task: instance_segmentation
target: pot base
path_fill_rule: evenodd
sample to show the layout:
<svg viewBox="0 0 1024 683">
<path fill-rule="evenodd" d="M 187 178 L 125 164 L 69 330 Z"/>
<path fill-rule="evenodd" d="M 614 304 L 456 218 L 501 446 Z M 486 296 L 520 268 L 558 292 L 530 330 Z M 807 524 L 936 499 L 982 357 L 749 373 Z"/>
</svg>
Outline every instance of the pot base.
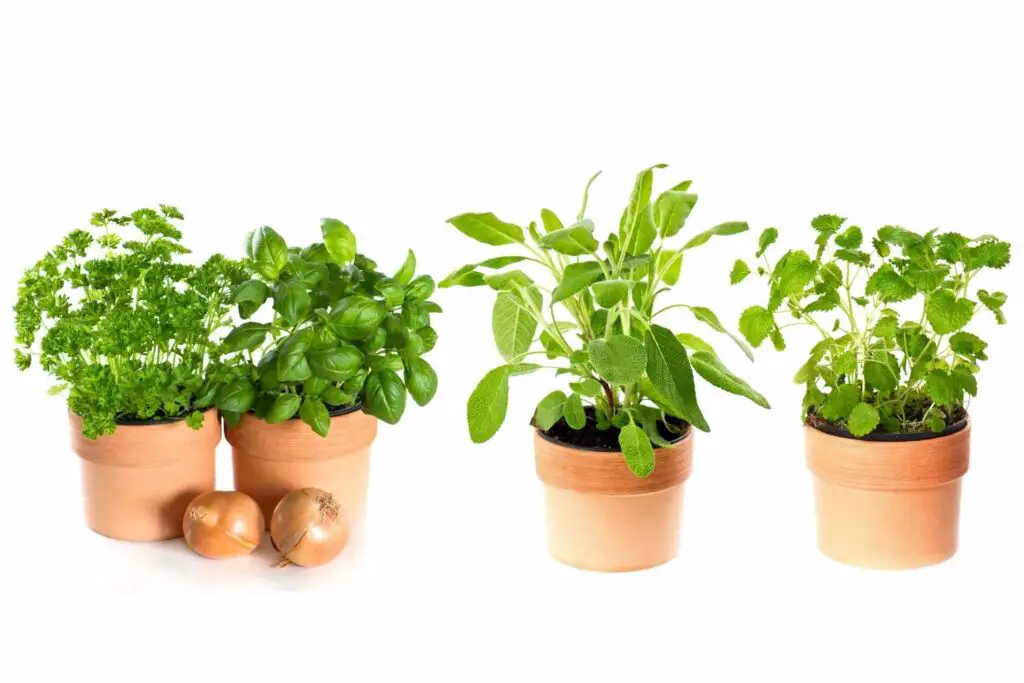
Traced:
<svg viewBox="0 0 1024 683">
<path fill-rule="evenodd" d="M 818 522 L 818 547 L 825 556 L 844 564 L 865 568 L 882 569 L 913 569 L 942 563 L 955 555 L 958 543 L 958 524 L 961 490 L 961 478 L 932 488 L 899 491 L 862 489 L 833 484 L 815 477 L 815 488 Z"/>
<path fill-rule="evenodd" d="M 651 493 L 612 495 L 576 491 L 545 484 L 549 552 L 560 562 L 579 569 L 607 572 L 624 572 L 648 569 L 671 561 L 678 554 L 683 502 L 683 483 Z"/>
</svg>

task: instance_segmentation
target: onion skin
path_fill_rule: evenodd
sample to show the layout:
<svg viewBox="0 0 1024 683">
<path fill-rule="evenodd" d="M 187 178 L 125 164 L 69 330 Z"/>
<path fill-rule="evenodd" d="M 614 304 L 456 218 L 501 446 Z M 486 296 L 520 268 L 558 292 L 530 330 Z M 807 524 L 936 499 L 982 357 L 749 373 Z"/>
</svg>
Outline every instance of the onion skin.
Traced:
<svg viewBox="0 0 1024 683">
<path fill-rule="evenodd" d="M 328 563 L 340 554 L 349 540 L 350 525 L 346 514 L 332 494 L 317 488 L 301 488 L 288 494 L 276 506 L 271 518 L 270 530 L 273 546 L 286 558 L 282 565 L 290 563 L 305 567 L 319 566 Z"/>
<path fill-rule="evenodd" d="M 226 559 L 248 555 L 259 546 L 264 528 L 264 517 L 257 503 L 247 495 L 234 491 L 215 491 L 202 494 L 193 500 L 186 510 L 183 521 L 183 530 L 186 543 L 194 552 L 211 559 Z"/>
</svg>

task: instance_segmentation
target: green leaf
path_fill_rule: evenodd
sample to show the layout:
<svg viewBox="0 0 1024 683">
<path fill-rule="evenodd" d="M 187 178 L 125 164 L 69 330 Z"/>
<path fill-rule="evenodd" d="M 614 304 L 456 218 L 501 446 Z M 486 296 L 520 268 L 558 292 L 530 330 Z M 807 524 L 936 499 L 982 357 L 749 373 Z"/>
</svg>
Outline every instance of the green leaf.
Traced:
<svg viewBox="0 0 1024 683">
<path fill-rule="evenodd" d="M 679 279 L 683 262 L 683 250 L 675 250 L 673 251 L 663 251 L 658 254 L 657 265 L 658 272 L 661 273 L 661 278 L 667 285 L 675 285 Z"/>
<path fill-rule="evenodd" d="M 990 292 L 983 289 L 978 291 L 977 295 L 982 304 L 994 314 L 999 325 L 1006 324 L 1006 318 L 1002 308 L 1007 299 L 1007 295 L 1002 292 Z"/>
<path fill-rule="evenodd" d="M 655 392 L 652 398 L 674 416 L 684 419 L 698 429 L 707 432 L 709 427 L 697 403 L 693 372 L 685 349 L 671 331 L 658 325 L 651 325 L 645 334 L 645 345 L 647 354 L 646 368 L 651 387 Z"/>
<path fill-rule="evenodd" d="M 622 303 L 627 302 L 633 281 L 618 279 L 595 282 L 592 287 L 597 304 L 603 308 L 610 308 Z"/>
<path fill-rule="evenodd" d="M 961 331 L 952 335 L 949 340 L 949 346 L 957 354 L 979 360 L 987 360 L 987 356 L 985 350 L 988 344 L 980 338 L 971 333 Z"/>
<path fill-rule="evenodd" d="M 862 437 L 871 433 L 878 427 L 880 420 L 880 416 L 878 410 L 873 406 L 863 402 L 859 402 L 852 410 L 847 419 L 847 426 L 851 434 L 857 437 Z"/>
<path fill-rule="evenodd" d="M 636 382 L 643 374 L 647 360 L 647 354 L 644 347 L 644 343 L 632 337 L 616 334 L 607 339 L 599 338 L 591 341 L 588 347 L 590 362 L 599 375 L 611 384 L 621 386 Z"/>
<path fill-rule="evenodd" d="M 394 280 L 404 287 L 409 283 L 415 273 L 416 263 L 416 258 L 414 253 L 411 249 L 407 251 L 407 256 L 403 264 L 393 277 Z"/>
<path fill-rule="evenodd" d="M 508 381 L 510 374 L 510 366 L 501 366 L 487 373 L 469 397 L 467 407 L 467 418 L 471 439 L 475 443 L 483 443 L 490 439 L 500 428 L 506 416 L 508 399 Z"/>
<path fill-rule="evenodd" d="M 341 343 L 338 347 L 311 351 L 307 355 L 307 361 L 312 372 L 316 376 L 334 382 L 343 382 L 356 374 L 363 365 L 363 353 L 353 345 Z"/>
<path fill-rule="evenodd" d="M 501 221 L 492 213 L 467 213 L 451 218 L 448 222 L 465 234 L 472 238 L 484 243 L 496 246 L 519 243 L 525 243 L 523 229 L 519 226 Z"/>
<path fill-rule="evenodd" d="M 730 283 L 735 285 L 743 281 L 751 272 L 746 263 L 742 259 L 737 259 L 734 264 L 730 276 Z"/>
<path fill-rule="evenodd" d="M 927 318 L 934 331 L 940 335 L 952 333 L 966 326 L 973 317 L 974 303 L 967 299 L 959 298 L 951 291 L 947 289 L 940 289 L 930 295 L 926 301 L 925 310 Z"/>
<path fill-rule="evenodd" d="M 275 424 L 283 422 L 291 418 L 298 412 L 302 399 L 299 395 L 290 393 L 281 393 L 275 397 L 272 405 L 263 418 L 268 424 Z"/>
<path fill-rule="evenodd" d="M 747 344 L 736 335 L 731 332 L 724 327 L 717 316 L 711 309 L 700 306 L 691 306 L 689 308 L 697 320 L 701 321 L 715 330 L 730 337 L 751 361 L 753 358 L 753 353 Z"/>
<path fill-rule="evenodd" d="M 618 235 L 621 247 L 626 253 L 633 255 L 644 253 L 651 245 L 656 235 L 653 212 L 650 203 L 653 181 L 653 169 L 658 168 L 663 168 L 665 164 L 660 164 L 637 173 L 629 202 L 625 211 Z"/>
<path fill-rule="evenodd" d="M 561 391 L 553 391 L 544 398 L 538 405 L 535 412 L 534 420 L 537 427 L 543 431 L 549 430 L 564 416 L 564 408 L 567 398 L 565 394 Z"/>
<path fill-rule="evenodd" d="M 279 281 L 275 286 L 274 299 L 274 309 L 288 326 L 295 326 L 307 316 L 312 304 L 312 299 L 304 286 L 295 280 Z"/>
<path fill-rule="evenodd" d="M 603 395 L 603 388 L 600 382 L 590 377 L 585 377 L 579 381 L 569 384 L 573 391 L 583 396 L 592 397 L 598 397 Z"/>
<path fill-rule="evenodd" d="M 421 275 L 416 277 L 406 286 L 405 293 L 405 301 L 410 302 L 422 302 L 427 300 L 435 291 L 435 284 L 433 278 L 428 275 Z"/>
<path fill-rule="evenodd" d="M 269 331 L 269 325 L 263 323 L 251 322 L 245 322 L 233 330 L 226 336 L 222 344 L 225 352 L 230 352 L 254 349 L 264 342 Z"/>
<path fill-rule="evenodd" d="M 752 388 L 748 383 L 728 370 L 715 354 L 704 351 L 697 351 L 690 356 L 690 361 L 694 370 L 704 379 L 711 384 L 730 393 L 745 397 L 764 408 L 770 408 L 770 404 L 765 397 Z"/>
<path fill-rule="evenodd" d="M 861 402 L 860 386 L 849 384 L 843 384 L 833 389 L 825 398 L 820 409 L 820 416 L 827 420 L 835 422 L 847 419 L 856 405 Z"/>
<path fill-rule="evenodd" d="M 538 324 L 537 320 L 531 312 L 531 308 L 539 310 L 542 304 L 542 296 L 538 288 L 532 287 L 524 291 L 529 300 L 529 304 L 519 292 L 502 292 L 498 295 L 492 313 L 492 330 L 497 347 L 503 358 L 513 360 L 522 357 L 530 348 L 534 340 Z"/>
<path fill-rule="evenodd" d="M 332 218 L 323 218 L 321 222 L 321 230 L 324 244 L 331 260 L 338 265 L 347 265 L 355 259 L 356 253 L 356 239 L 349 227 L 340 221 Z"/>
<path fill-rule="evenodd" d="M 654 450 L 649 438 L 643 429 L 631 421 L 631 422 L 620 430 L 618 441 L 627 465 L 633 474 L 640 478 L 647 478 L 654 470 L 656 460 Z"/>
<path fill-rule="evenodd" d="M 823 214 L 812 219 L 811 224 L 816 231 L 826 233 L 834 233 L 838 231 L 845 222 L 845 218 L 832 214 Z"/>
<path fill-rule="evenodd" d="M 753 347 L 759 347 L 768 337 L 775 326 L 774 316 L 768 310 L 761 306 L 752 306 L 743 311 L 740 318 L 739 325 L 740 332 Z"/>
<path fill-rule="evenodd" d="M 903 228 L 895 226 L 886 226 L 879 229 L 877 233 L 878 239 L 886 243 L 903 247 L 915 248 L 923 243 L 923 238 L 919 235 Z"/>
<path fill-rule="evenodd" d="M 444 288 L 455 286 L 479 286 L 485 284 L 485 278 L 474 269 L 481 267 L 492 269 L 497 269 L 526 260 L 525 256 L 503 256 L 489 259 L 473 264 L 466 265 L 454 271 L 442 280 L 438 286 Z"/>
<path fill-rule="evenodd" d="M 695 351 L 701 351 L 716 355 L 712 346 L 702 339 L 693 334 L 685 333 L 680 333 L 675 336 L 683 345 Z"/>
<path fill-rule="evenodd" d="M 976 396 L 978 387 L 976 378 L 969 368 L 963 365 L 958 365 L 953 369 L 952 378 L 959 391 L 968 393 L 972 396 Z"/>
<path fill-rule="evenodd" d="M 964 261 L 968 270 L 974 270 L 984 267 L 1001 269 L 1010 263 L 1010 244 L 1002 241 L 987 240 L 967 249 Z"/>
<path fill-rule="evenodd" d="M 432 400 L 437 390 L 438 380 L 436 373 L 430 364 L 421 358 L 415 358 L 405 362 L 405 383 L 411 396 L 418 405 L 425 406 Z"/>
<path fill-rule="evenodd" d="M 863 242 L 863 235 L 861 229 L 856 226 L 851 226 L 843 232 L 835 237 L 835 241 L 836 245 L 844 249 L 850 249 L 854 250 L 859 249 Z"/>
<path fill-rule="evenodd" d="M 569 427 L 575 430 L 582 430 L 586 425 L 586 418 L 583 405 L 580 396 L 575 393 L 571 393 L 566 400 L 563 409 L 563 416 Z"/>
<path fill-rule="evenodd" d="M 578 216 L 577 221 L 582 220 L 586 211 L 590 187 L 601 173 L 601 171 L 598 171 L 591 176 L 586 184 L 583 196 L 582 204 Z"/>
<path fill-rule="evenodd" d="M 565 228 L 562 222 L 554 212 L 546 208 L 541 210 L 541 219 L 546 233 L 550 233 Z"/>
<path fill-rule="evenodd" d="M 738 234 L 749 230 L 749 225 L 745 222 L 727 222 L 718 225 L 708 230 L 697 235 L 683 246 L 683 250 L 694 248 L 702 245 L 716 235 L 722 236 Z"/>
<path fill-rule="evenodd" d="M 387 308 L 394 308 L 402 304 L 405 299 L 405 286 L 396 279 L 388 278 L 381 278 L 374 283 L 374 289 L 384 297 L 384 303 Z"/>
<path fill-rule="evenodd" d="M 794 250 L 786 253 L 778 262 L 773 272 L 773 278 L 777 281 L 778 291 L 784 297 L 800 294 L 815 278 L 818 268 L 818 263 L 802 250 Z"/>
<path fill-rule="evenodd" d="M 520 270 L 514 270 L 485 276 L 485 282 L 493 289 L 500 291 L 517 291 L 518 287 L 526 288 L 534 285 L 533 281 L 527 274 Z"/>
<path fill-rule="evenodd" d="M 318 398 L 306 396 L 303 400 L 299 412 L 302 421 L 311 427 L 313 431 L 321 436 L 326 437 L 329 432 L 330 424 L 330 417 L 328 409 L 323 402 Z"/>
<path fill-rule="evenodd" d="M 256 271 L 269 280 L 276 280 L 281 271 L 287 265 L 288 259 L 287 245 L 283 238 L 270 227 L 264 226 L 253 232 L 252 245 L 253 262 Z"/>
<path fill-rule="evenodd" d="M 926 266 L 915 264 L 911 264 L 903 274 L 905 280 L 918 290 L 927 293 L 935 290 L 944 282 L 950 271 L 949 267 L 944 265 Z"/>
<path fill-rule="evenodd" d="M 755 256 L 759 258 L 767 251 L 768 247 L 775 243 L 778 239 L 779 233 L 777 229 L 773 227 L 769 227 L 760 234 L 758 241 L 758 249 Z"/>
<path fill-rule="evenodd" d="M 669 190 L 661 194 L 656 201 L 654 212 L 655 220 L 659 233 L 666 238 L 674 236 L 681 230 L 697 201 L 698 196 L 684 191 Z"/>
<path fill-rule="evenodd" d="M 570 227 L 549 232 L 541 237 L 540 246 L 551 249 L 563 254 L 576 256 L 596 252 L 600 243 L 593 236 L 593 223 L 587 219 Z"/>
<path fill-rule="evenodd" d="M 847 249 L 837 249 L 833 255 L 837 259 L 862 266 L 866 266 L 870 265 L 871 259 L 870 255 L 864 251 Z"/>
<path fill-rule="evenodd" d="M 914 286 L 895 271 L 890 264 L 886 263 L 873 273 L 867 281 L 865 292 L 869 295 L 877 295 L 882 302 L 896 302 L 908 300 L 916 294 L 916 290 Z"/>
<path fill-rule="evenodd" d="M 266 284 L 259 280 L 252 279 L 243 283 L 236 288 L 232 297 L 232 302 L 238 304 L 246 303 L 251 305 L 251 310 L 254 311 L 260 307 L 265 301 L 269 295 L 270 291 Z"/>
<path fill-rule="evenodd" d="M 885 352 L 884 354 L 874 355 L 866 360 L 864 368 L 865 378 L 869 384 L 882 394 L 886 394 L 895 390 L 899 385 L 900 371 L 898 361 L 892 353 Z"/>
<path fill-rule="evenodd" d="M 248 412 L 255 404 L 257 397 L 257 390 L 250 381 L 243 379 L 236 379 L 222 386 L 217 392 L 216 404 L 219 410 L 240 414 Z"/>
<path fill-rule="evenodd" d="M 934 369 L 928 375 L 926 382 L 925 391 L 935 404 L 942 406 L 953 404 L 956 398 L 956 392 L 957 386 L 950 374 L 941 369 Z"/>
<path fill-rule="evenodd" d="M 329 315 L 328 324 L 332 332 L 342 339 L 348 341 L 360 341 L 367 338 L 376 331 L 387 315 L 387 311 L 380 302 L 358 295 L 353 295 L 341 299 Z"/>
<path fill-rule="evenodd" d="M 601 264 L 595 261 L 585 261 L 569 264 L 565 269 L 562 280 L 552 292 L 552 301 L 556 303 L 577 294 L 599 280 L 604 277 Z"/>
<path fill-rule="evenodd" d="M 364 391 L 364 411 L 390 424 L 396 424 L 401 418 L 404 412 L 406 403 L 406 388 L 398 374 L 390 369 L 378 369 L 370 373 L 366 379 Z"/>
</svg>

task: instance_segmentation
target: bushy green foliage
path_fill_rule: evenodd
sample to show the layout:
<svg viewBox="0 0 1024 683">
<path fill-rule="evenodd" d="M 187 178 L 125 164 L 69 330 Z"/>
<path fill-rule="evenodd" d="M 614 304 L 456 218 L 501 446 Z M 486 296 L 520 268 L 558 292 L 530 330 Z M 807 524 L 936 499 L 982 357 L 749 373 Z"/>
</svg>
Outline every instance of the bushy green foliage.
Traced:
<svg viewBox="0 0 1024 683">
<path fill-rule="evenodd" d="M 437 374 L 422 356 L 434 347 L 437 336 L 430 324 L 430 314 L 442 310 L 428 299 L 436 288 L 430 275 L 414 276 L 416 261 L 411 250 L 401 268 L 391 277 L 378 272 L 376 263 L 357 252 L 355 234 L 344 224 L 334 219 L 322 220 L 322 240 L 304 248 L 290 247 L 274 229 L 265 226 L 247 236 L 245 263 L 251 278 L 239 285 L 232 296 L 243 322 L 226 337 L 221 350 L 234 356 L 219 374 L 222 384 L 215 401 L 231 425 L 250 410 L 269 423 L 280 423 L 297 415 L 316 432 L 325 437 L 330 429 L 330 410 L 360 404 L 366 412 L 394 425 L 404 414 L 407 393 L 421 406 L 432 400 L 437 388 Z M 270 321 L 262 322 L 248 320 L 270 301 Z"/>
<path fill-rule="evenodd" d="M 439 286 L 488 286 L 498 293 L 491 318 L 496 346 L 506 363 L 488 372 L 469 398 L 467 412 L 472 441 L 485 442 L 499 430 L 506 416 L 510 378 L 548 367 L 569 380 L 567 390 L 552 391 L 537 407 L 533 423 L 546 431 L 562 420 L 573 430 L 583 430 L 591 419 L 598 430 L 617 430 L 620 447 L 631 470 L 641 478 L 654 471 L 654 446 L 669 445 L 658 428 L 673 430 L 670 415 L 707 432 L 709 428 L 697 401 L 693 370 L 709 383 L 768 407 L 768 401 L 725 367 L 709 343 L 692 334 L 676 334 L 654 321 L 669 308 L 686 308 L 700 322 L 718 332 L 728 334 L 716 315 L 706 307 L 679 304 L 656 310 L 657 298 L 678 282 L 685 253 L 718 236 L 748 231 L 747 223 L 727 222 L 695 235 L 681 245 L 669 246 L 669 240 L 681 233 L 698 198 L 689 191 L 690 181 L 681 182 L 655 198 L 651 195 L 655 166 L 639 173 L 617 230 L 601 243 L 594 234 L 594 224 L 585 217 L 588 193 L 595 176 L 588 182 L 576 221 L 567 227 L 552 210 L 541 210 L 541 228 L 532 222 L 527 229 L 501 220 L 492 213 L 466 213 L 448 221 L 464 234 L 488 245 L 518 247 L 520 254 L 494 257 L 458 269 L 442 281 Z M 544 287 L 522 270 L 507 268 L 516 264 L 538 269 L 554 281 L 551 288 Z M 528 362 L 534 356 L 544 356 L 552 365 Z M 733 337 L 749 356 L 751 352 L 739 338 Z"/>
<path fill-rule="evenodd" d="M 220 362 L 213 335 L 229 322 L 231 290 L 245 277 L 241 265 L 217 255 L 199 267 L 174 262 L 177 256 L 189 252 L 180 242 L 181 232 L 171 221 L 184 218 L 176 208 L 161 205 L 160 210 L 141 209 L 125 217 L 108 208 L 92 215 L 91 230 L 75 230 L 22 276 L 16 306 L 16 363 L 24 371 L 34 362 L 58 380 L 51 393 L 69 390 L 68 407 L 82 418 L 84 435 L 91 438 L 114 432 L 118 419 L 165 419 L 187 416 L 190 427 L 199 428 L 203 422 L 202 411 L 212 405 L 217 387 L 211 377 Z"/>
<path fill-rule="evenodd" d="M 899 227 L 883 226 L 869 242 L 860 228 L 835 215 L 821 215 L 810 223 L 816 233 L 814 250 L 789 250 L 773 264 L 765 254 L 779 236 L 774 227 L 762 233 L 756 254 L 757 272 L 769 282 L 768 306 L 752 306 L 742 313 L 739 329 L 755 348 L 769 338 L 779 351 L 785 347 L 783 329 L 810 325 L 822 335 L 794 380 L 807 386 L 802 411 L 848 429 L 856 437 L 875 433 L 939 432 L 965 411 L 966 397 L 976 395 L 979 363 L 987 359 L 985 341 L 965 329 L 984 310 L 1003 325 L 1006 294 L 972 287 L 973 279 L 984 269 L 1003 269 L 1010 261 L 1010 244 L 989 235 L 972 239 L 956 233 L 933 230 L 922 235 Z M 744 279 L 751 269 L 743 262 L 736 262 L 730 279 L 735 283 Z"/>
</svg>

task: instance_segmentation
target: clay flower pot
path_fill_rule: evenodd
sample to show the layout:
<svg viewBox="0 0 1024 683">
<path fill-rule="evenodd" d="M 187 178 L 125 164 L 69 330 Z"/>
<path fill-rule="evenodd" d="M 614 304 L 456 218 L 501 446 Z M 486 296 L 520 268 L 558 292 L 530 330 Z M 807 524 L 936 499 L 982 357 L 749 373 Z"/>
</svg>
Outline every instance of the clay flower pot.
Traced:
<svg viewBox="0 0 1024 683">
<path fill-rule="evenodd" d="M 806 457 L 815 481 L 819 549 L 827 556 L 846 564 L 879 569 L 915 568 L 939 563 L 953 556 L 957 549 L 961 480 L 968 469 L 970 426 L 966 421 L 961 427 L 932 438 L 904 435 L 897 441 L 865 440 L 830 434 L 809 426 L 805 427 Z"/>
<path fill-rule="evenodd" d="M 226 427 L 226 438 L 233 448 L 234 489 L 250 496 L 259 504 L 268 525 L 278 502 L 287 494 L 301 488 L 314 487 L 330 492 L 340 503 L 349 519 L 355 521 L 363 517 L 368 487 L 370 448 L 377 432 L 377 420 L 356 407 L 333 414 L 327 438 L 322 437 L 297 418 L 270 425 L 250 414 L 243 415 L 237 427 Z"/>
<path fill-rule="evenodd" d="M 692 470 L 692 429 L 670 448 L 655 449 L 656 467 L 648 478 L 637 478 L 626 466 L 622 453 L 574 448 L 555 442 L 537 430 L 535 438 L 536 470 L 545 487 L 549 550 L 554 558 L 576 568 L 610 572 L 639 570 L 662 564 L 673 559 L 678 552 L 683 502 L 683 486 Z"/>
<path fill-rule="evenodd" d="M 81 433 L 81 417 L 69 412 L 71 444 L 81 461 L 85 517 L 88 527 L 100 534 L 119 540 L 154 541 L 177 538 L 183 536 L 182 519 L 189 504 L 196 496 L 215 489 L 215 449 L 221 438 L 220 417 L 215 409 L 206 410 L 203 427 L 195 431 L 182 420 L 137 424 L 119 424 L 114 433 L 90 440 Z"/>
</svg>

